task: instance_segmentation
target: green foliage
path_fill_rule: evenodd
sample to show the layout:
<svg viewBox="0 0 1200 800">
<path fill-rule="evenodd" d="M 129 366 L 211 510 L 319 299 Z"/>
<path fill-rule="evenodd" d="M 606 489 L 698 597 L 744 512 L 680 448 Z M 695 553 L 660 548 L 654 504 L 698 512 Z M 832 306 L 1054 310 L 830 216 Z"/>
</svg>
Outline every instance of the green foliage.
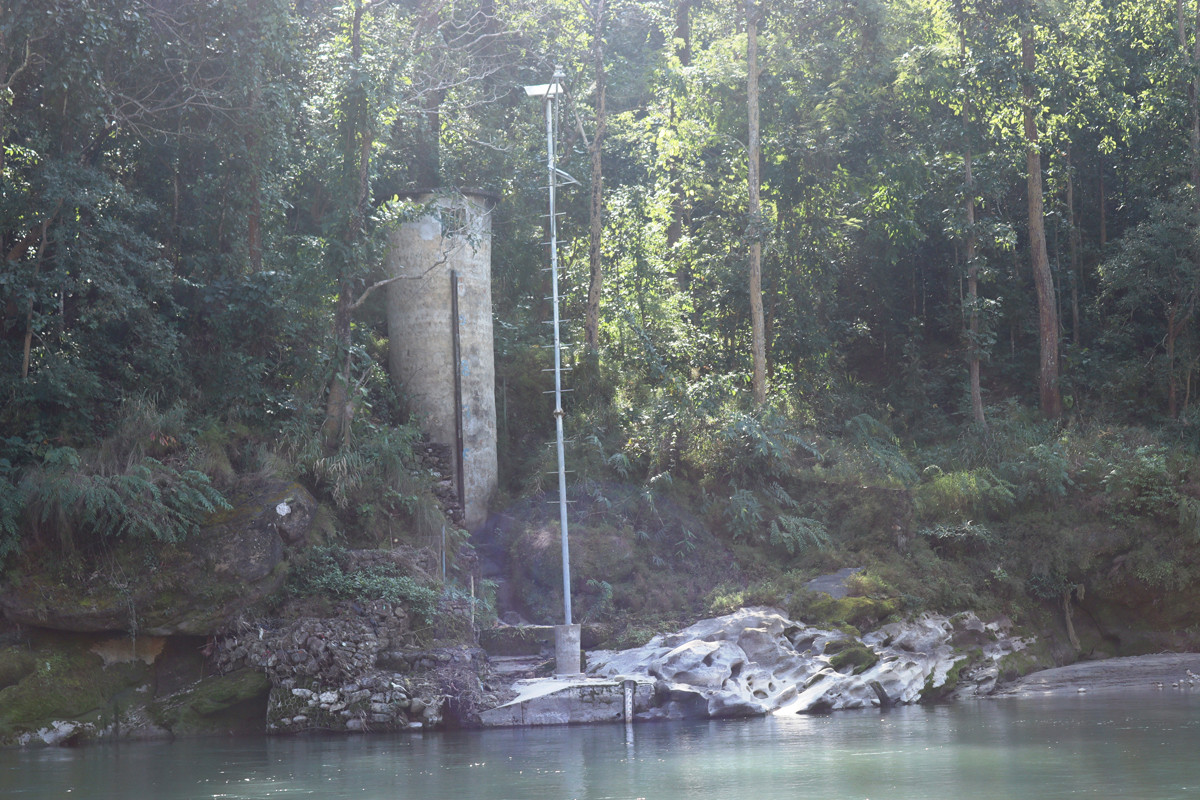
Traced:
<svg viewBox="0 0 1200 800">
<path fill-rule="evenodd" d="M 860 414 L 848 420 L 845 425 L 848 440 L 854 445 L 865 460 L 886 479 L 894 480 L 906 486 L 916 483 L 918 479 L 917 472 L 901 451 L 899 439 L 889 427 L 867 414 Z"/>
<path fill-rule="evenodd" d="M 792 555 L 811 548 L 818 549 L 830 545 L 830 537 L 826 524 L 816 519 L 786 514 L 781 514 L 770 522 L 770 543 Z"/>
<path fill-rule="evenodd" d="M 720 584 L 708 593 L 705 603 L 707 612 L 713 615 L 725 615 L 744 607 L 758 606 L 783 607 L 796 588 L 789 580 L 759 580 L 744 586 L 725 583 Z"/>
<path fill-rule="evenodd" d="M 587 610 L 580 618 L 580 622 L 594 622 L 606 619 L 612 615 L 614 610 L 613 593 L 613 586 L 605 580 L 588 579 L 587 586 L 590 592 L 596 593 L 596 597 Z"/>
<path fill-rule="evenodd" d="M 763 521 L 763 512 L 762 505 L 755 494 L 751 491 L 743 489 L 736 489 L 730 497 L 725 508 L 724 514 L 734 538 L 753 537 L 761 530 Z"/>
<path fill-rule="evenodd" d="M 387 538 L 396 538 L 402 531 L 405 539 L 423 545 L 439 542 L 443 529 L 449 529 L 456 543 L 462 534 L 446 517 L 430 490 L 431 478 L 421 463 L 414 448 L 423 438 L 417 425 L 395 426 L 375 423 L 368 418 L 355 420 L 350 440 L 334 451 L 326 447 L 313 416 L 300 418 L 285 430 L 282 450 L 302 478 L 319 494 L 328 498 L 356 535 L 370 543 L 377 543 Z"/>
<path fill-rule="evenodd" d="M 52 533 L 68 552 L 95 547 L 104 539 L 112 537 L 142 541 L 177 542 L 196 532 L 204 519 L 215 511 L 230 509 L 229 504 L 204 474 L 192 469 L 180 469 L 146 456 L 114 474 L 91 471 L 74 449 L 62 447 L 47 450 L 40 466 L 24 474 L 18 488 L 26 523 L 35 539 Z"/>
<path fill-rule="evenodd" d="M 345 549 L 334 546 L 319 546 L 310 549 L 289 576 L 288 584 L 291 591 L 299 595 L 323 595 L 335 598 L 362 601 L 382 600 L 405 608 L 427 623 L 431 623 L 437 609 L 439 596 L 436 591 L 404 573 L 394 563 L 376 562 L 355 568 L 351 566 Z"/>
<path fill-rule="evenodd" d="M 1171 466 L 1169 453 L 1160 445 L 1146 445 L 1140 447 L 1112 466 L 1101 481 L 1105 491 L 1110 497 L 1116 510 L 1124 515 L 1169 519 L 1177 515 L 1177 507 L 1180 502 L 1178 471 Z"/>
<path fill-rule="evenodd" d="M 20 477 L 8 458 L 0 457 L 0 567 L 4 564 L 7 558 L 19 550 L 21 539 L 21 520 L 23 506 L 16 482 Z M 20 440 L 9 439 L 5 440 L 9 447 L 21 444 Z"/>
<path fill-rule="evenodd" d="M 998 543 L 998 539 L 987 526 L 970 521 L 959 524 L 941 524 L 919 529 L 918 534 L 928 538 L 936 545 L 949 546 L 956 549 L 987 549 Z"/>
<path fill-rule="evenodd" d="M 914 491 L 914 501 L 923 518 L 931 520 L 952 519 L 968 519 L 975 517 L 999 515 L 1011 508 L 1015 501 L 1014 488 L 1012 484 L 999 478 L 988 467 L 944 473 L 939 467 L 927 467 L 923 473 L 925 479 Z"/>
<path fill-rule="evenodd" d="M 1064 496 L 1074 484 L 1070 474 L 1070 464 L 1060 442 L 1050 441 L 1033 445 L 1017 458 L 1003 465 L 1002 471 L 1018 501 L 1026 502 L 1032 499 L 1047 499 Z"/>
</svg>

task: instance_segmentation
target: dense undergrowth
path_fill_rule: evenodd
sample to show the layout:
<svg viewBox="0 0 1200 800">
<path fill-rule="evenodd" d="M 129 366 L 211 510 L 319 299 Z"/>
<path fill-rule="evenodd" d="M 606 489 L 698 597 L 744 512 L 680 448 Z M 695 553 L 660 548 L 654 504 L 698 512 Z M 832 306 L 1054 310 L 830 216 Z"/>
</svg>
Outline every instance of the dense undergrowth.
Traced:
<svg viewBox="0 0 1200 800">
<path fill-rule="evenodd" d="M 616 381 L 594 369 L 589 400 L 571 409 L 568 446 L 572 571 L 577 618 L 606 630 L 611 643 L 631 643 L 663 627 L 753 604 L 779 605 L 798 617 L 863 629 L 908 612 L 976 610 L 1038 625 L 1102 598 L 1186 598 L 1200 573 L 1200 481 L 1194 437 L 1186 427 L 1147 428 L 1080 414 L 1053 424 L 1015 402 L 989 408 L 987 426 L 942 427 L 916 436 L 909 417 L 859 409 L 851 418 L 785 401 L 750 411 L 737 384 L 714 380 Z M 218 421 L 190 413 L 182 403 L 163 409 L 145 398 L 127 402 L 111 434 L 89 449 L 8 439 L 0 475 L 0 557 L 39 552 L 76 576 L 92 568 L 123 542 L 147 549 L 191 536 L 212 512 L 225 508 L 244 476 L 266 473 L 298 480 L 314 493 L 328 516 L 320 548 L 297 558 L 289 593 L 401 603 L 428 620 L 442 597 L 462 593 L 476 566 L 471 545 L 431 494 L 432 476 L 417 454 L 418 427 L 400 423 L 387 398 L 354 422 L 353 435 L 335 449 L 321 442 L 318 417 L 297 414 L 276 428 Z M 553 481 L 554 455 L 534 407 L 501 421 L 505 487 L 492 506 L 507 523 L 486 528 L 473 541 L 500 545 L 508 556 L 512 603 L 533 621 L 557 622 L 561 584 Z M 401 546 L 448 556 L 447 586 L 392 570 L 367 574 L 342 570 L 336 549 Z M 803 588 L 812 577 L 848 566 L 862 569 L 848 580 L 851 597 L 832 602 Z M 496 609 L 483 602 L 478 617 L 487 620 Z"/>
<path fill-rule="evenodd" d="M 1032 625 L 1065 624 L 1068 638 L 1076 637 L 1070 619 L 1086 597 L 1092 609 L 1105 602 L 1136 604 L 1186 598 L 1200 573 L 1200 485 L 1194 436 L 1187 427 L 1148 428 L 1081 414 L 1053 423 L 1014 401 L 988 409 L 988 424 L 928 427 L 915 436 L 911 417 L 861 411 L 848 418 L 781 403 L 751 412 L 732 383 L 665 380 L 655 387 L 611 385 L 602 402 L 576 407 L 569 446 L 572 552 L 576 607 L 610 622 L 615 640 L 632 640 L 661 622 L 726 612 L 742 605 L 773 604 L 801 617 L 866 628 L 898 614 L 927 611 L 1003 614 Z M 533 566 L 549 565 L 535 536 L 509 538 L 528 611 L 551 622 L 558 577 L 535 576 Z M 826 603 L 803 588 L 808 579 L 846 567 L 863 568 L 849 580 L 850 599 Z M 555 498 L 538 476 L 555 468 L 548 448 L 520 491 Z M 529 505 L 543 526 L 555 527 L 542 506 Z"/>
</svg>

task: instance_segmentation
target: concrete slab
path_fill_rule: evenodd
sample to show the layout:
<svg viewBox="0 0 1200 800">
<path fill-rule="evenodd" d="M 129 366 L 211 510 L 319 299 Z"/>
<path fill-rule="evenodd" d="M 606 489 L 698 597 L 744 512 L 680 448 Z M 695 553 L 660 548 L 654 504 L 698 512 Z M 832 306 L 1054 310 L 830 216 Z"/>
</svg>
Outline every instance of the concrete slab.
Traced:
<svg viewBox="0 0 1200 800">
<path fill-rule="evenodd" d="M 581 677 L 555 677 L 530 679 L 518 681 L 511 687 L 519 694 L 513 701 L 481 713 L 481 722 L 486 727 L 533 726 L 625 721 L 624 680 Z M 639 712 L 649 707 L 653 692 L 653 681 L 637 680 L 634 684 L 634 709 Z"/>
</svg>

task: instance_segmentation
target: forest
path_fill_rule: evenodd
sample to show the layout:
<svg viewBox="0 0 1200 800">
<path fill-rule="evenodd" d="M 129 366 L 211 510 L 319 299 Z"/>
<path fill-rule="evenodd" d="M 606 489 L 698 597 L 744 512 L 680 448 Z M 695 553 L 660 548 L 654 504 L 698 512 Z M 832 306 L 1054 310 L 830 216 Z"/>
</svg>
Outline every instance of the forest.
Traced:
<svg viewBox="0 0 1200 800">
<path fill-rule="evenodd" d="M 1072 652 L 1124 652 L 1193 637 L 1188 594 L 1200 571 L 1200 337 L 1200 0 L 107 0 L 5 0 L 0 9 L 0 560 L 10 575 L 45 568 L 89 576 L 124 542 L 150 549 L 183 541 L 234 499 L 243 476 L 271 473 L 299 481 L 321 502 L 330 546 L 432 545 L 447 522 L 419 456 L 420 428 L 387 372 L 382 260 L 386 231 L 419 213 L 410 192 L 440 185 L 493 192 L 493 287 L 501 482 L 490 541 L 514 560 L 506 604 L 548 622 L 557 606 L 552 554 L 533 548 L 527 531 L 552 525 L 553 416 L 548 390 L 545 131 L 541 108 L 522 89 L 565 73 L 558 167 L 576 181 L 558 192 L 571 389 L 566 421 L 582 616 L 630 639 L 661 624 L 753 603 L 781 603 L 862 626 L 902 611 L 976 609 L 1062 626 Z M 810 576 L 862 565 L 853 602 L 821 610 L 798 587 Z M 458 581 L 474 568 L 466 532 L 455 530 Z M 1160 638 L 1109 635 L 1135 616 Z M 1076 632 L 1071 616 L 1083 607 L 1094 624 Z"/>
</svg>

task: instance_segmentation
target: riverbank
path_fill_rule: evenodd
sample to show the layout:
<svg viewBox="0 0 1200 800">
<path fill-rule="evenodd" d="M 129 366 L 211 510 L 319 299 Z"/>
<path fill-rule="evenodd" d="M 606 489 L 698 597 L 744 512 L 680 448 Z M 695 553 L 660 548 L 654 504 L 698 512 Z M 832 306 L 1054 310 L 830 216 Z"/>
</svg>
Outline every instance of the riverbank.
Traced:
<svg viewBox="0 0 1200 800">
<path fill-rule="evenodd" d="M 998 689 L 996 696 L 1011 696 L 1034 697 L 1041 695 L 1112 691 L 1128 689 L 1186 689 L 1200 686 L 1200 653 L 1164 653 L 1079 662 L 1071 665 L 1043 670 L 1019 679 Z"/>
</svg>

